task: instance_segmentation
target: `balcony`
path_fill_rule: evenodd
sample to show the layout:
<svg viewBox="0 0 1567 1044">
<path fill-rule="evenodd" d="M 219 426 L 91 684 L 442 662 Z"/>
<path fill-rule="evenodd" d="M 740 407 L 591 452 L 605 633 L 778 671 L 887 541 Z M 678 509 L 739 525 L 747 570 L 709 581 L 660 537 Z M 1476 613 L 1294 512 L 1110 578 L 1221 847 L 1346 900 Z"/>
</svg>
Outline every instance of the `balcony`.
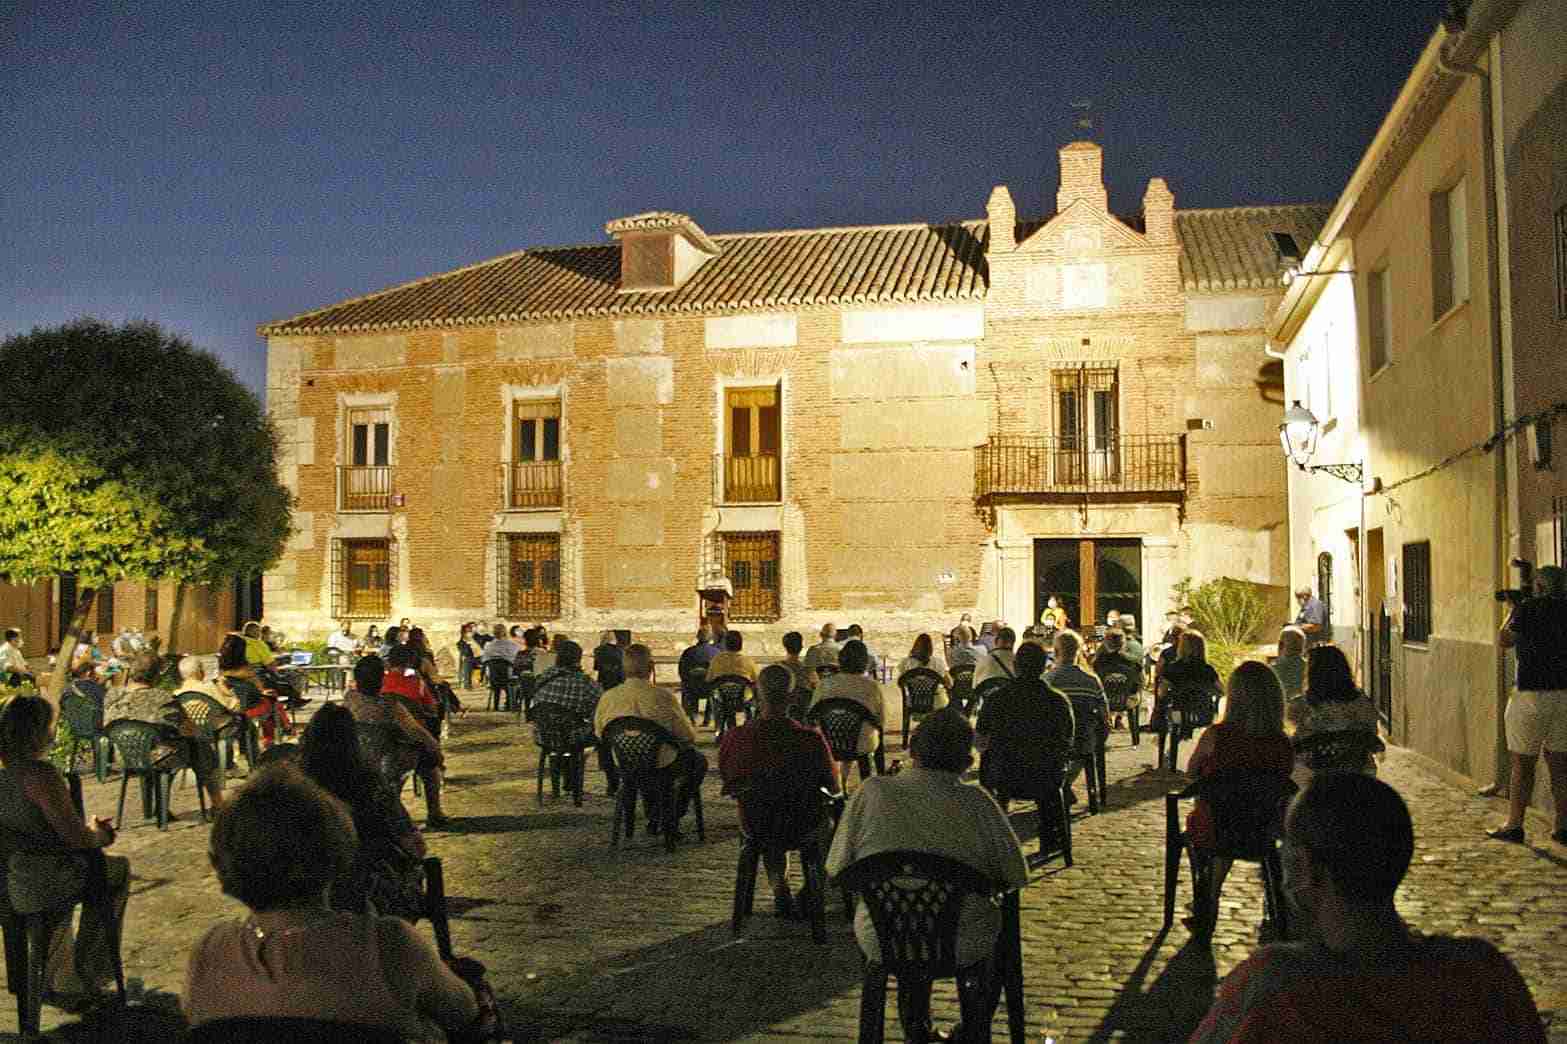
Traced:
<svg viewBox="0 0 1567 1044">
<path fill-rule="evenodd" d="M 737 456 L 719 455 L 715 463 L 715 493 L 722 504 L 778 503 L 781 499 L 780 457 L 773 455 Z"/>
<path fill-rule="evenodd" d="M 518 511 L 559 508 L 562 504 L 562 466 L 559 460 L 535 461 L 502 464 L 504 491 L 503 510 Z"/>
<path fill-rule="evenodd" d="M 389 466 L 339 466 L 337 470 L 338 510 L 342 512 L 389 512 L 393 503 L 393 468 Z"/>
<path fill-rule="evenodd" d="M 1166 494 L 1185 494 L 1186 448 L 1185 435 L 1122 435 L 1093 446 L 1083 439 L 1052 436 L 995 436 L 975 450 L 975 500 L 998 496 L 1065 495 L 1069 496 L 1147 494 L 1149 499 L 1163 499 Z"/>
</svg>

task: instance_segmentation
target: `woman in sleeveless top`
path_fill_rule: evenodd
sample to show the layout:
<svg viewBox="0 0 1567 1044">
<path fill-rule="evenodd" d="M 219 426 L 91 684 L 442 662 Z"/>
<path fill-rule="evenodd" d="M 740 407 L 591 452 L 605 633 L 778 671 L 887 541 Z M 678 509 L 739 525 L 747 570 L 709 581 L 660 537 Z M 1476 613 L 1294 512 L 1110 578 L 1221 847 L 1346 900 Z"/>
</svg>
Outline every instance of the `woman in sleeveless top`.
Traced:
<svg viewBox="0 0 1567 1044">
<path fill-rule="evenodd" d="M 399 919 L 330 911 L 326 899 L 333 880 L 351 865 L 357 840 L 345 809 L 292 768 L 265 771 L 226 803 L 211 834 L 211 861 L 224 891 L 249 907 L 249 917 L 213 926 L 191 952 L 181 1006 L 193 1026 L 234 1017 L 295 1017 L 328 1020 L 394 1031 L 411 1040 L 439 1039 L 441 1034 L 483 1035 L 486 1018 L 494 1022 L 493 996 L 477 975 L 478 991 L 443 962 L 430 944 Z"/>
<path fill-rule="evenodd" d="M 87 850 L 106 848 L 116 839 L 112 820 L 96 819 L 89 827 L 72 804 L 65 777 L 45 758 L 54 737 L 54 707 L 39 697 L 17 696 L 0 713 L 0 821 L 0 837 L 9 856 L 5 868 L 5 887 L 11 908 L 22 915 L 83 903 L 80 928 L 73 941 L 69 916 L 54 932 L 47 964 L 45 1001 L 72 1008 L 101 999 L 101 990 L 113 981 L 113 940 L 118 934 L 128 896 L 128 860 L 107 856 L 104 893 L 87 896 L 89 881 Z"/>
</svg>

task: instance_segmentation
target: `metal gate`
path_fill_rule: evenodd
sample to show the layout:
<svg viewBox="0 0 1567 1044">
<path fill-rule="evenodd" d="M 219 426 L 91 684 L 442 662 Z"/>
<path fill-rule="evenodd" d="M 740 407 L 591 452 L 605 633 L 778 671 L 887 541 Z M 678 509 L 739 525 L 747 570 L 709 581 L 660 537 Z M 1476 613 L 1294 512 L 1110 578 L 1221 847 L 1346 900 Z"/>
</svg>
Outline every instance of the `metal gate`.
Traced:
<svg viewBox="0 0 1567 1044">
<path fill-rule="evenodd" d="M 1372 674 L 1375 687 L 1375 701 L 1379 715 L 1390 732 L 1392 728 L 1392 637 L 1391 618 L 1384 604 L 1379 607 L 1375 643 L 1373 647 L 1375 663 Z"/>
</svg>

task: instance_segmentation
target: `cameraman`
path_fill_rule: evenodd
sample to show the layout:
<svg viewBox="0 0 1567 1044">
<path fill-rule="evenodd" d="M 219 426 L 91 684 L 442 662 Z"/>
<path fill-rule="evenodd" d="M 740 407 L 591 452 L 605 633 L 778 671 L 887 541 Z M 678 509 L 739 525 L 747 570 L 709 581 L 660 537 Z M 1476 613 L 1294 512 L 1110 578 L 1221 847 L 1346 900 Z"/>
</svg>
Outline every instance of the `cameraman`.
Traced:
<svg viewBox="0 0 1567 1044">
<path fill-rule="evenodd" d="M 1558 566 L 1542 566 L 1534 576 L 1534 596 L 1517 603 L 1497 638 L 1501 648 L 1517 648 L 1517 685 L 1505 711 L 1505 733 L 1511 757 L 1510 806 L 1508 823 L 1487 833 L 1493 839 L 1517 843 L 1524 842 L 1523 815 L 1534 790 L 1536 759 L 1543 750 L 1551 778 L 1556 829 L 1552 836 L 1556 842 L 1567 845 L 1567 574 Z"/>
</svg>

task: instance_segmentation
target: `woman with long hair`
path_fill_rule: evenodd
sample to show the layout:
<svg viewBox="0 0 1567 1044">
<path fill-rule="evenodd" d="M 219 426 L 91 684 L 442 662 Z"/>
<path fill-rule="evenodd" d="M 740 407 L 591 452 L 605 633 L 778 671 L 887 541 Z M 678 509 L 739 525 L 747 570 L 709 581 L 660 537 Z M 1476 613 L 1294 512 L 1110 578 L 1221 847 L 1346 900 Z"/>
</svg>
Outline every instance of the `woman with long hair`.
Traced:
<svg viewBox="0 0 1567 1044">
<path fill-rule="evenodd" d="M 1304 713 L 1295 733 L 1296 742 L 1324 733 L 1360 730 L 1377 735 L 1378 719 L 1374 704 L 1355 684 L 1352 669 L 1342 649 L 1333 644 L 1321 644 L 1311 648 L 1307 654 L 1304 699 Z M 1302 765 L 1296 782 L 1309 781 L 1311 771 L 1355 771 L 1374 776 L 1377 772 L 1375 756 L 1368 753 L 1363 760 L 1358 759 L 1352 764 L 1324 763 L 1321 758 L 1314 758 L 1312 766 Z"/>
<path fill-rule="evenodd" d="M 264 688 L 254 666 L 247 660 L 247 643 L 243 634 L 229 633 L 221 644 L 218 654 L 219 675 L 216 685 L 236 702 L 244 715 L 259 722 L 264 743 L 269 746 L 274 742 L 277 727 L 289 732 L 291 723 L 275 692 Z"/>
<path fill-rule="evenodd" d="M 300 745 L 299 766 L 305 775 L 348 806 L 359 841 L 359 850 L 352 873 L 334 883 L 331 894 L 332 909 L 363 911 L 368 900 L 380 914 L 405 916 L 409 919 L 418 912 L 419 867 L 426 850 L 424 840 L 383 774 L 365 760 L 359 741 L 354 717 L 345 707 L 329 703 L 320 708 L 305 731 Z"/>
<path fill-rule="evenodd" d="M 1171 709 L 1177 709 L 1189 717 L 1195 710 L 1208 711 L 1203 701 L 1210 700 L 1220 687 L 1217 673 L 1206 659 L 1206 640 L 1202 632 L 1187 627 L 1179 635 L 1176 657 L 1162 668 L 1156 688 L 1156 703 L 1150 727 L 1158 731 L 1158 763 L 1163 766 L 1166 741 L 1168 733 L 1167 722 Z"/>
<path fill-rule="evenodd" d="M 1207 777 L 1236 773 L 1270 774 L 1288 780 L 1294 765 L 1293 749 L 1284 733 L 1282 687 L 1267 665 L 1258 661 L 1246 661 L 1237 666 L 1229 680 L 1223 718 L 1204 731 L 1192 753 L 1187 770 L 1192 776 Z M 1188 840 L 1197 853 L 1207 855 L 1217 843 L 1212 810 L 1200 799 L 1186 821 Z M 1200 924 L 1206 924 L 1230 866 L 1230 860 L 1214 856 L 1210 893 L 1196 898 Z"/>
<path fill-rule="evenodd" d="M 914 640 L 909 655 L 899 663 L 895 676 L 900 677 L 908 671 L 917 668 L 924 668 L 936 671 L 942 678 L 944 686 L 950 689 L 952 683 L 946 662 L 940 651 L 940 647 L 930 633 L 920 633 Z M 937 709 L 945 705 L 946 699 L 942 694 Z"/>
</svg>

